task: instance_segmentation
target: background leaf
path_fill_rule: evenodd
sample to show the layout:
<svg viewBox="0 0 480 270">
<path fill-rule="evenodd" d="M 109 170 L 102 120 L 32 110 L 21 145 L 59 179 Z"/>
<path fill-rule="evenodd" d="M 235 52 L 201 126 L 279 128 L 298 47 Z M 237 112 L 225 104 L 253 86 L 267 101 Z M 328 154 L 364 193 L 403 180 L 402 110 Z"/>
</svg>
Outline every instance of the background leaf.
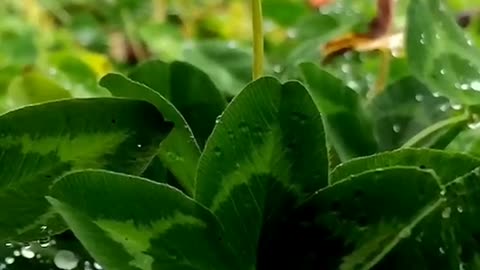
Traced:
<svg viewBox="0 0 480 270">
<path fill-rule="evenodd" d="M 167 120 L 172 121 L 175 125 L 174 129 L 162 143 L 158 150 L 158 156 L 164 167 L 172 172 L 178 182 L 176 186 L 183 189 L 188 194 L 192 194 L 194 185 L 195 172 L 200 154 L 200 150 L 189 126 L 186 121 L 177 109 L 166 99 L 158 93 L 148 87 L 127 78 L 118 74 L 109 74 L 101 79 L 100 84 L 105 87 L 115 96 L 132 98 L 147 101 L 154 105 L 164 115 Z M 152 170 L 164 171 L 162 168 L 152 168 Z M 152 166 L 159 166 L 155 162 Z"/>
<path fill-rule="evenodd" d="M 137 67 L 130 73 L 129 77 L 134 80 L 144 84 L 156 91 L 171 102 L 183 116 L 191 128 L 196 139 L 202 149 L 215 124 L 216 119 L 223 111 L 226 105 L 226 101 L 214 84 L 207 75 L 200 70 L 188 63 L 177 61 L 169 64 L 159 61 L 149 61 Z"/>
<path fill-rule="evenodd" d="M 480 52 L 474 47 L 472 42 L 457 24 L 448 10 L 444 2 L 439 0 L 428 1 L 424 0 L 411 1 L 408 9 L 407 36 L 406 47 L 410 68 L 419 78 L 430 86 L 432 90 L 447 97 L 456 103 L 472 105 L 480 103 L 480 83 L 478 79 L 480 75 Z"/>
<path fill-rule="evenodd" d="M 366 157 L 358 158 L 342 164 L 335 168 L 331 173 L 330 177 L 331 183 L 335 183 L 357 174 L 371 170 L 383 169 L 396 166 L 404 166 L 413 167 L 421 169 L 430 169 L 434 171 L 442 183 L 446 183 L 471 171 L 480 165 L 480 159 L 465 154 L 429 149 L 410 149 L 406 148 L 389 152 L 384 152 L 374 155 Z"/>
<path fill-rule="evenodd" d="M 321 112 L 324 120 L 327 131 L 327 138 L 335 148 L 342 161 L 344 161 L 355 157 L 368 155 L 376 152 L 378 148 L 373 131 L 371 120 L 364 109 L 359 95 L 351 89 L 341 83 L 341 81 L 332 75 L 313 64 L 309 63 L 303 63 L 300 67 L 308 89 L 316 105 Z"/>
</svg>

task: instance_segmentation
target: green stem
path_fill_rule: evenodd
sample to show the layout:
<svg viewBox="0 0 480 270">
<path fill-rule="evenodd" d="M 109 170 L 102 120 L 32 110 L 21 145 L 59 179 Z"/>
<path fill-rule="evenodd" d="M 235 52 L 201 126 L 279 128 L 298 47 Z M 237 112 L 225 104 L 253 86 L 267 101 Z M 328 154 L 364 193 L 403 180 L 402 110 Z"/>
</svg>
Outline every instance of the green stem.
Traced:
<svg viewBox="0 0 480 270">
<path fill-rule="evenodd" d="M 407 148 L 416 146 L 421 141 L 442 129 L 465 121 L 466 122 L 468 121 L 470 117 L 469 113 L 464 113 L 464 114 L 457 116 L 438 122 L 435 124 L 431 126 L 426 128 L 413 137 L 405 143 L 402 147 L 403 148 Z"/>
<path fill-rule="evenodd" d="M 264 56 L 264 47 L 263 28 L 263 24 L 262 5 L 261 0 L 252 0 L 252 16 L 253 38 L 253 80 L 260 78 L 263 74 Z"/>
</svg>

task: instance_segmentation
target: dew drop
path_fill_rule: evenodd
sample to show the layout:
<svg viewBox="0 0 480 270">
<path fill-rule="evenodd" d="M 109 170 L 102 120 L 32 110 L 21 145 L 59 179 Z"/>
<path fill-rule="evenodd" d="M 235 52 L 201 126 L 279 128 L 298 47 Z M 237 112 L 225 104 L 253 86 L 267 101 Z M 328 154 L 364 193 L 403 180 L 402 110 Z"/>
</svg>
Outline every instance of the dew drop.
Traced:
<svg viewBox="0 0 480 270">
<path fill-rule="evenodd" d="M 29 248 L 25 247 L 22 247 L 21 251 L 21 255 L 24 257 L 28 259 L 34 258 L 35 257 L 35 253 Z"/>
<path fill-rule="evenodd" d="M 221 121 L 221 115 L 217 116 L 217 117 L 215 121 L 216 124 L 219 124 Z"/>
<path fill-rule="evenodd" d="M 447 110 L 451 107 L 450 106 L 447 102 L 447 104 L 443 104 L 440 106 L 440 110 L 443 112 L 449 111 Z"/>
<path fill-rule="evenodd" d="M 401 130 L 401 126 L 399 124 L 395 124 L 394 126 L 393 124 L 393 130 L 395 133 L 399 133 Z"/>
<path fill-rule="evenodd" d="M 229 41 L 227 44 L 228 48 L 233 49 L 237 48 L 238 46 L 236 41 Z"/>
<path fill-rule="evenodd" d="M 457 206 L 457 210 L 459 213 L 463 213 L 464 209 L 463 211 L 463 207 L 459 206 Z"/>
<path fill-rule="evenodd" d="M 446 190 L 441 190 L 440 193 L 441 196 L 445 196 L 446 194 Z"/>
<path fill-rule="evenodd" d="M 6 264 L 13 264 L 15 262 L 15 258 L 11 257 L 6 257 L 4 260 Z"/>
<path fill-rule="evenodd" d="M 54 258 L 54 263 L 58 268 L 66 270 L 70 270 L 76 268 L 78 264 L 79 260 L 78 259 L 73 252 L 66 250 L 61 250 L 59 251 L 58 251 Z"/>
<path fill-rule="evenodd" d="M 420 37 L 420 42 L 421 44 L 425 44 L 426 43 L 425 40 L 425 35 L 423 32 Z"/>
<path fill-rule="evenodd" d="M 352 89 L 356 90 L 359 89 L 360 86 L 359 85 L 356 81 L 351 80 L 347 82 L 347 86 Z"/>
<path fill-rule="evenodd" d="M 470 88 L 471 87 L 467 84 L 461 84 L 460 87 L 461 90 L 469 90 Z"/>
<path fill-rule="evenodd" d="M 143 146 L 141 144 L 137 144 L 137 147 L 140 148 Z"/>
<path fill-rule="evenodd" d="M 6 242 L 5 245 L 5 247 L 9 248 L 13 247 L 13 243 L 9 242 Z"/>
<path fill-rule="evenodd" d="M 421 102 L 424 100 L 424 96 L 420 94 L 417 94 L 415 97 L 416 101 Z"/>
<path fill-rule="evenodd" d="M 50 246 L 51 242 L 50 239 L 51 241 L 50 237 L 45 237 L 47 238 L 43 238 L 38 240 L 38 245 L 39 243 L 40 247 L 45 248 Z"/>
<path fill-rule="evenodd" d="M 351 70 L 350 66 L 347 64 L 342 64 L 341 69 L 343 73 L 349 73 Z"/>
<path fill-rule="evenodd" d="M 441 75 L 445 75 L 446 73 L 445 69 L 441 69 L 440 72 Z"/>
<path fill-rule="evenodd" d="M 399 236 L 401 238 L 407 238 L 411 236 L 411 231 L 408 227 L 407 229 L 402 229 L 404 230 L 400 231 Z"/>
<path fill-rule="evenodd" d="M 432 93 L 433 97 L 438 97 L 436 98 L 440 97 L 440 93 L 438 92 L 434 92 Z"/>
<path fill-rule="evenodd" d="M 451 209 L 450 207 L 446 207 L 442 212 L 442 218 L 446 219 L 450 218 L 451 213 Z"/>
<path fill-rule="evenodd" d="M 40 227 L 41 232 L 42 231 L 46 231 L 47 230 L 47 226 L 45 225 L 44 225 Z"/>
<path fill-rule="evenodd" d="M 17 257 L 21 255 L 20 251 L 18 250 L 14 250 L 13 253 L 13 255 Z"/>
<path fill-rule="evenodd" d="M 297 31 L 295 29 L 291 28 L 287 30 L 287 37 L 290 39 L 295 39 L 297 36 Z"/>
<path fill-rule="evenodd" d="M 468 127 L 473 130 L 480 128 L 480 122 L 476 122 L 474 123 L 470 123 L 469 122 Z"/>
<path fill-rule="evenodd" d="M 280 65 L 276 65 L 273 67 L 273 71 L 276 73 L 281 73 L 282 71 L 282 66 Z"/>
<path fill-rule="evenodd" d="M 89 261 L 85 261 L 84 264 L 84 270 L 92 270 L 91 263 Z"/>
<path fill-rule="evenodd" d="M 480 91 L 480 81 L 474 81 L 470 83 L 470 87 L 475 91 Z"/>
<path fill-rule="evenodd" d="M 454 110 L 461 110 L 462 109 L 462 105 L 460 104 L 451 104 L 451 108 Z"/>
<path fill-rule="evenodd" d="M 6 269 L 7 266 L 5 264 L 1 263 L 0 264 L 0 270 L 2 270 Z"/>
<path fill-rule="evenodd" d="M 95 263 L 93 264 L 95 269 L 101 270 L 102 269 L 103 269 L 101 265 L 100 266 L 97 262 L 93 262 Z"/>
<path fill-rule="evenodd" d="M 439 250 L 440 254 L 445 254 L 445 250 L 441 247 L 439 247 Z"/>
</svg>

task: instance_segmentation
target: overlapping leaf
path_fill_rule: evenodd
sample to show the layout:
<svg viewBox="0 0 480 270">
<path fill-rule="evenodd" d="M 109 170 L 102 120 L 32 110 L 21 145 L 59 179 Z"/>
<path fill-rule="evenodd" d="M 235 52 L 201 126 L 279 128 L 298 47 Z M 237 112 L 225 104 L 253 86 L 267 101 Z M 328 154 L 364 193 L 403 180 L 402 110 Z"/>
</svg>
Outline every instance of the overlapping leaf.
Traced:
<svg viewBox="0 0 480 270">
<path fill-rule="evenodd" d="M 195 172 L 200 154 L 200 150 L 189 126 L 186 121 L 174 105 L 158 93 L 144 85 L 133 81 L 119 74 L 109 74 L 101 79 L 100 84 L 108 89 L 114 96 L 127 97 L 147 101 L 155 105 L 157 109 L 161 111 L 165 118 L 172 122 L 176 125 L 173 130 L 160 146 L 158 153 L 160 160 L 165 167 L 170 170 L 179 182 L 179 187 L 189 194 L 192 194 L 194 184 Z"/>
<path fill-rule="evenodd" d="M 305 63 L 300 66 L 309 91 L 317 107 L 322 113 L 325 123 L 329 140 L 335 148 L 342 160 L 347 160 L 355 157 L 373 154 L 378 148 L 373 131 L 371 120 L 364 109 L 359 95 L 351 89 L 341 83 L 342 82 L 329 73 L 310 63 Z"/>
<path fill-rule="evenodd" d="M 239 269 L 231 250 L 224 240 L 224 232 L 216 219 L 209 211 L 175 188 L 162 184 L 155 183 L 142 178 L 99 170 L 86 170 L 68 174 L 54 185 L 49 200 L 66 221 L 75 234 L 98 262 L 107 269 L 130 270 L 149 270 L 164 269 L 168 270 L 187 269 Z"/>
<path fill-rule="evenodd" d="M 207 75 L 195 67 L 187 63 L 175 61 L 169 64 L 159 61 L 149 61 L 139 66 L 132 71 L 129 76 L 131 79 L 144 84 L 151 88 L 170 101 L 178 110 L 183 116 L 191 128 L 194 136 L 202 149 L 215 124 L 216 119 L 223 111 L 226 105 L 226 101 L 214 84 Z"/>
<path fill-rule="evenodd" d="M 138 174 L 142 172 L 157 152 L 158 146 L 172 128 L 172 124 L 164 121 L 162 116 L 151 104 L 141 101 L 111 98 L 64 100 L 26 107 L 0 116 L 0 199 L 2 203 L 2 210 L 0 214 L 0 240 L 23 238 L 28 240 L 49 233 L 53 233 L 66 228 L 51 209 L 44 198 L 54 180 L 69 170 L 87 168 L 102 168 L 127 173 Z"/>
<path fill-rule="evenodd" d="M 340 165 L 332 171 L 330 177 L 331 183 L 335 183 L 345 179 L 352 175 L 356 175 L 369 170 L 376 170 L 398 166 L 403 166 L 433 170 L 439 178 L 441 183 L 447 183 L 467 173 L 480 166 L 480 159 L 465 154 L 429 149 L 411 149 L 407 148 L 388 152 L 384 152 L 374 155 L 355 159 Z"/>
<path fill-rule="evenodd" d="M 282 267 L 289 268 L 298 267 L 302 269 L 388 269 L 407 269 L 414 265 L 416 269 L 474 269 L 478 264 L 478 252 L 480 244 L 477 237 L 480 232 L 477 220 L 479 210 L 477 206 L 480 201 L 480 172 L 477 167 L 471 171 L 461 164 L 467 162 L 460 157 L 452 157 L 449 161 L 428 157 L 426 162 L 433 164 L 432 168 L 447 167 L 452 171 L 443 170 L 439 180 L 435 171 L 428 167 L 420 168 L 397 166 L 382 167 L 381 160 L 372 160 L 372 164 L 378 162 L 378 169 L 366 166 L 364 171 L 357 174 L 353 169 L 347 178 L 318 192 L 298 209 L 294 214 L 287 217 L 281 231 L 285 237 L 271 244 L 271 268 Z M 402 153 L 390 154 L 391 163 L 406 164 L 394 161 L 403 159 Z M 419 157 L 426 150 L 418 150 Z"/>
</svg>

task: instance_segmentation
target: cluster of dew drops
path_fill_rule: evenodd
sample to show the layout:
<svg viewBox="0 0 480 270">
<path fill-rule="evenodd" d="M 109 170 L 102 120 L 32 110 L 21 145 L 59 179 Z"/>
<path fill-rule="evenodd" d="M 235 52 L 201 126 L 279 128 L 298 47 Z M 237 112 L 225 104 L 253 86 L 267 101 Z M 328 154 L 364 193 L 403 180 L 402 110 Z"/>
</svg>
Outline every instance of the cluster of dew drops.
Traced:
<svg viewBox="0 0 480 270">
<path fill-rule="evenodd" d="M 55 249 L 56 241 L 48 236 L 47 238 L 26 244 L 8 242 L 4 243 L 6 250 L 11 250 L 11 254 L 3 258 L 0 258 L 0 270 L 8 270 L 10 265 L 12 267 L 19 258 L 31 260 L 36 260 L 42 264 L 49 264 L 53 263 L 58 269 L 67 270 L 81 269 L 86 270 L 99 270 L 103 269 L 101 265 L 96 262 L 84 261 L 80 264 L 80 258 L 70 250 L 62 249 Z"/>
</svg>

